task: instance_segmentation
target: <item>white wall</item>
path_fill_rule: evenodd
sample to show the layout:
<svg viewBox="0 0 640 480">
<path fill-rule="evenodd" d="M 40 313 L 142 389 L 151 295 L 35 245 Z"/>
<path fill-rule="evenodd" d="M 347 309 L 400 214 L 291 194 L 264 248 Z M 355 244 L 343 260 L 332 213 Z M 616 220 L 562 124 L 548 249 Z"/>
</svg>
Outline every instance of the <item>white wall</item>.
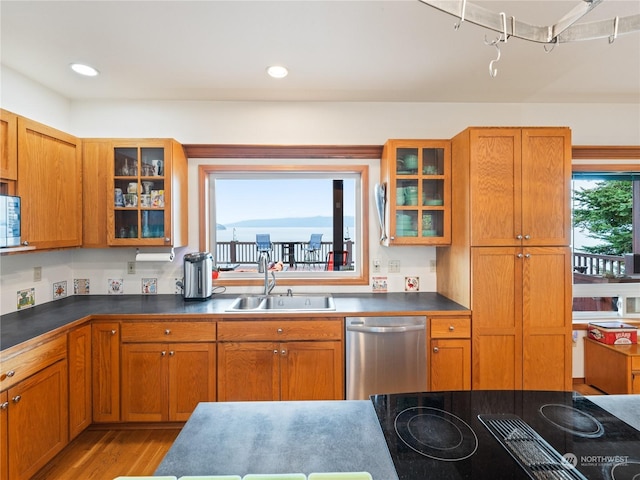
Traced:
<svg viewBox="0 0 640 480">
<path fill-rule="evenodd" d="M 395 103 L 247 102 L 188 102 L 70 101 L 3 66 L 1 70 L 1 107 L 81 137 L 174 138 L 182 143 L 380 145 L 390 138 L 450 138 L 469 125 L 495 125 L 568 126 L 573 130 L 573 144 L 640 145 L 640 109 L 638 105 L 608 104 L 493 104 Z M 135 258 L 135 249 L 77 250 L 0 257 L 0 296 L 2 314 L 15 311 L 17 290 L 36 287 L 36 303 L 52 299 L 52 283 L 66 278 L 70 295 L 73 291 L 73 278 L 91 278 L 91 293 L 106 294 L 109 278 L 124 278 L 126 293 L 140 293 L 140 278 L 158 278 L 159 293 L 174 293 L 175 277 L 182 277 L 180 256 L 170 264 L 137 264 L 136 275 L 126 275 L 126 262 Z M 389 275 L 390 291 L 403 291 L 404 276 L 420 276 L 421 291 L 435 291 L 435 273 L 430 270 L 430 261 L 435 259 L 435 247 L 404 247 L 386 248 L 378 245 L 374 203 L 370 204 L 370 258 L 381 260 L 383 276 L 389 259 L 401 261 L 401 273 Z M 198 159 L 189 162 L 190 245 L 177 253 L 198 250 L 197 231 L 197 164 L 214 161 Z M 33 282 L 33 266 L 43 266 L 43 281 Z M 371 162 L 370 178 L 373 186 L 379 174 L 378 162 Z M 351 291 L 369 291 L 369 287 L 351 287 Z"/>
</svg>

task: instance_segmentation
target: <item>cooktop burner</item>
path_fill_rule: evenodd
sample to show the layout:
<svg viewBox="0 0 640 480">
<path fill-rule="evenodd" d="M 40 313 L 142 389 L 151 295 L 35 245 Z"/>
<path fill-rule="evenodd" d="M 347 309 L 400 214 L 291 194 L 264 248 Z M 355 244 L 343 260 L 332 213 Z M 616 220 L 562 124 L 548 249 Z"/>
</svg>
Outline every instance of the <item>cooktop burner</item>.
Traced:
<svg viewBox="0 0 640 480">
<path fill-rule="evenodd" d="M 540 407 L 539 411 L 543 418 L 547 420 L 553 425 L 565 431 L 577 436 L 585 438 L 598 438 L 604 434 L 604 428 L 601 422 L 587 412 L 580 411 L 571 406 L 560 404 L 547 404 Z"/>
<path fill-rule="evenodd" d="M 400 480 L 414 480 L 430 478 L 441 480 L 521 480 L 545 478 L 599 479 L 608 480 L 640 480 L 640 432 L 586 398 L 573 392 L 523 391 L 477 391 L 426 392 L 374 395 L 371 399 L 397 473 Z"/>
<path fill-rule="evenodd" d="M 478 443 L 476 434 L 467 423 L 457 416 L 441 409 L 430 407 L 412 407 L 404 410 L 397 415 L 395 421 L 395 431 L 405 444 L 420 454 L 433 459 L 447 461 L 457 461 L 467 458 L 475 453 Z"/>
<path fill-rule="evenodd" d="M 604 478 L 611 478 L 611 480 L 640 480 L 640 461 L 635 461 L 627 460 L 626 462 L 614 464 L 609 473 L 609 477 Z"/>
</svg>

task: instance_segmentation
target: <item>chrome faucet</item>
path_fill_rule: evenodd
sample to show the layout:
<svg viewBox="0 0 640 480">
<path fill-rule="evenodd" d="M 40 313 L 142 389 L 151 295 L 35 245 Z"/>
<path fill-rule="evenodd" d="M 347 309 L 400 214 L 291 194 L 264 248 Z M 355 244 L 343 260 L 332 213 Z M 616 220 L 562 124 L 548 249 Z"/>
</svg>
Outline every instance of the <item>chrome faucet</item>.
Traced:
<svg viewBox="0 0 640 480">
<path fill-rule="evenodd" d="M 269 261 L 269 253 L 264 251 L 260 252 L 259 263 L 259 273 L 264 273 L 264 295 L 269 295 L 270 293 L 276 285 L 276 279 L 274 271 L 271 272 L 272 278 L 270 281 L 269 276 L 269 271 L 268 267 Z"/>
</svg>

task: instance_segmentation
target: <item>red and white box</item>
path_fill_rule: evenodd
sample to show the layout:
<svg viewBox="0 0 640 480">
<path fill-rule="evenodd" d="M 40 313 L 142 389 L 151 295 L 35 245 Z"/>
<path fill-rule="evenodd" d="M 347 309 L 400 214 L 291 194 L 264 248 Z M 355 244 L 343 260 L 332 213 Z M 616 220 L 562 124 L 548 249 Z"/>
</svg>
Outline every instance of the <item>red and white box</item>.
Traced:
<svg viewBox="0 0 640 480">
<path fill-rule="evenodd" d="M 602 322 L 598 323 L 589 323 L 588 328 L 588 337 L 602 343 L 612 345 L 628 345 L 637 343 L 637 328 L 631 325 L 625 324 L 621 322 Z"/>
</svg>

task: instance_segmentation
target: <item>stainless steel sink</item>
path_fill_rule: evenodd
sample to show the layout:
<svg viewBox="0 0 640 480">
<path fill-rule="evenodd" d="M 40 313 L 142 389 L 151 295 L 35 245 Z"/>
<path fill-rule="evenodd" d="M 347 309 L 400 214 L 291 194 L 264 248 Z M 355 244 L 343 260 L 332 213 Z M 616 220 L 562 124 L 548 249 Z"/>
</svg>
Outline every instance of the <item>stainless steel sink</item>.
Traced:
<svg viewBox="0 0 640 480">
<path fill-rule="evenodd" d="M 289 312 L 310 311 L 328 311 L 335 310 L 335 304 L 332 296 L 323 294 L 315 295 L 307 295 L 246 295 L 240 296 L 234 300 L 232 304 L 225 310 L 228 312 L 260 312 L 285 311 Z"/>
</svg>

